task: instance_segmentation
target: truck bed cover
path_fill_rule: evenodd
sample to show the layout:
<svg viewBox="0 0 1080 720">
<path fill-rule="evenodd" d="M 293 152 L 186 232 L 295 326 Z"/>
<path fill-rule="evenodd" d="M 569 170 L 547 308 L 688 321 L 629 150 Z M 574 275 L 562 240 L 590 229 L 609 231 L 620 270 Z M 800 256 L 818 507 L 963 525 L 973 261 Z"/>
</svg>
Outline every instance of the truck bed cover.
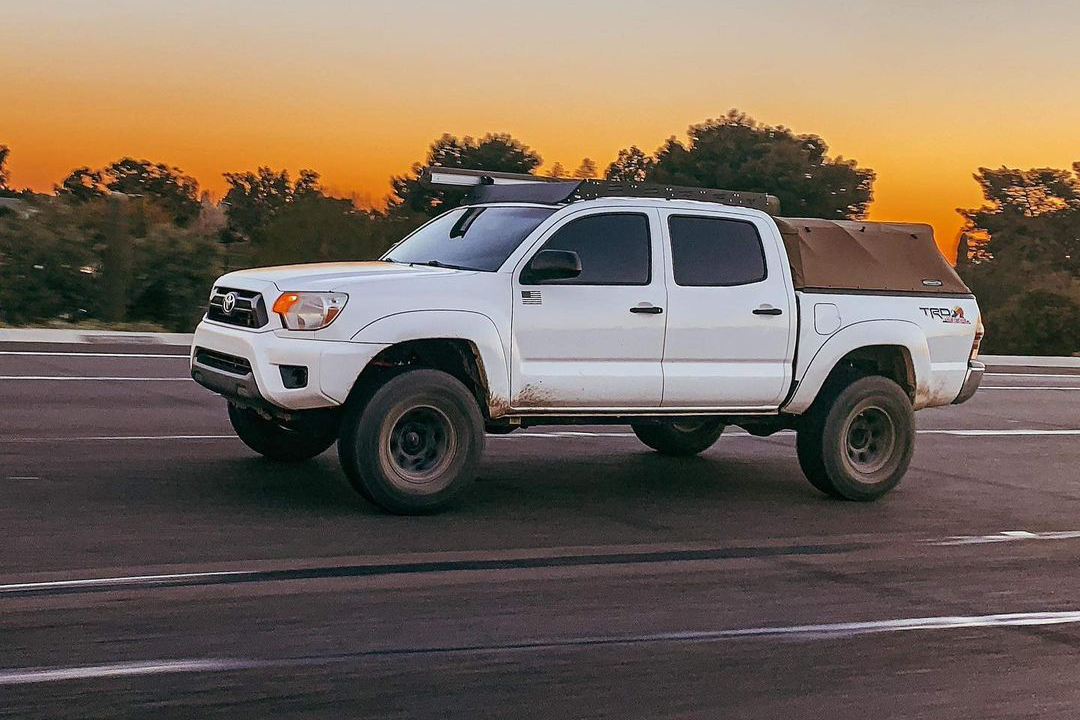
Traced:
<svg viewBox="0 0 1080 720">
<path fill-rule="evenodd" d="M 940 252 L 934 240 L 932 227 L 925 224 L 835 220 L 802 218 L 776 218 L 788 256 L 796 289 L 880 291 L 908 294 L 970 294 L 970 290 Z"/>
</svg>

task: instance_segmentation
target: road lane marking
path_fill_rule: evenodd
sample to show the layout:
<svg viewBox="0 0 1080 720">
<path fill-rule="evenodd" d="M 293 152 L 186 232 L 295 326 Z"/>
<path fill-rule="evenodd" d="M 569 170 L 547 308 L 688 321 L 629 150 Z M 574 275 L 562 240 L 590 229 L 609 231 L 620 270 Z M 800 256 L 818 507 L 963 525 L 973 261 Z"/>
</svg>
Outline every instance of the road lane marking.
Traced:
<svg viewBox="0 0 1080 720">
<path fill-rule="evenodd" d="M 105 376 L 30 376 L 16 375 L 14 376 L 0 376 L 0 381 L 109 381 L 116 382 L 121 381 L 126 382 L 130 381 L 143 382 L 180 381 L 192 382 L 192 377 L 127 377 Z"/>
<path fill-rule="evenodd" d="M 983 377 L 1018 377 L 1041 378 L 1064 379 L 1072 379 L 1080 381 L 1080 374 L 1053 374 L 1031 373 L 1016 373 L 994 372 L 986 372 Z"/>
<path fill-rule="evenodd" d="M 138 353 L 80 352 L 39 351 L 0 351 L 0 356 L 18 356 L 63 357 L 94 357 L 117 358 L 157 358 L 190 360 L 190 356 L 186 354 L 182 355 L 170 354 Z"/>
<path fill-rule="evenodd" d="M 535 651 L 580 647 L 639 645 L 658 643 L 697 643 L 736 640 L 800 638 L 825 640 L 894 632 L 937 631 L 978 628 L 994 629 L 1071 624 L 1080 623 L 1080 611 L 1028 612 L 981 615 L 917 617 L 870 621 L 687 631 L 676 631 L 622 635 L 576 636 L 474 644 L 386 647 L 332 655 L 314 655 L 260 659 L 223 658 L 164 660 L 117 663 L 83 666 L 0 669 L 0 686 L 145 675 L 233 671 L 266 668 L 344 664 L 377 657 Z"/>
<path fill-rule="evenodd" d="M 917 434 L 939 434 L 955 436 L 990 437 L 1015 436 L 1065 436 L 1080 435 L 1080 429 L 1015 429 L 930 429 L 918 430 Z"/>
<path fill-rule="evenodd" d="M 1020 531 L 1003 531 L 1003 532 L 986 535 L 968 536 L 954 536 L 943 540 L 929 541 L 928 544 L 938 546 L 956 546 L 980 544 L 990 544 L 1034 540 L 1057 540 L 1080 539 L 1080 531 L 1046 531 L 1042 532 Z"/>
<path fill-rule="evenodd" d="M 14 685 L 92 679 L 183 673 L 210 672 L 243 669 L 254 667 L 256 663 L 234 660 L 212 659 L 193 660 L 162 660 L 116 663 L 86 666 L 30 668 L 22 669 L 0 670 L 0 685 Z"/>
<path fill-rule="evenodd" d="M 426 560 L 261 570 L 239 570 L 90 578 L 0 584 L 0 597 L 81 593 L 154 588 L 332 579 L 474 571 L 491 571 L 687 562 L 847 553 L 866 548 L 865 544 L 848 543 L 824 545 L 775 545 L 688 549 L 612 551 L 543 556 L 525 555 L 471 559 Z"/>
<path fill-rule="evenodd" d="M 0 442 L 14 443 L 137 441 L 204 440 L 237 440 L 236 434 L 177 434 L 173 435 L 123 435 L 101 436 L 45 437 L 38 436 L 24 437 L 0 437 Z M 924 429 L 915 431 L 920 435 L 939 435 L 981 437 L 1035 436 L 1080 436 L 1080 429 L 1013 429 Z M 520 432 L 509 435 L 488 435 L 486 440 L 565 439 L 614 438 L 628 439 L 637 437 L 632 433 L 606 432 Z M 720 439 L 756 437 L 744 431 L 730 431 L 722 435 Z M 796 434 L 792 429 L 774 433 L 779 436 L 792 436 Z"/>
<path fill-rule="evenodd" d="M 1026 390 L 1055 391 L 1080 391 L 1080 386 L 1004 386 L 982 385 L 977 392 L 992 390 L 1009 390 L 1013 391 Z"/>
<path fill-rule="evenodd" d="M 0 437 L 0 442 L 11 443 L 23 442 L 30 443 L 61 442 L 127 441 L 153 441 L 176 440 L 235 440 L 239 438 L 234 434 L 223 434 L 221 435 L 175 435 L 153 436 L 86 436 L 64 437 Z"/>
</svg>

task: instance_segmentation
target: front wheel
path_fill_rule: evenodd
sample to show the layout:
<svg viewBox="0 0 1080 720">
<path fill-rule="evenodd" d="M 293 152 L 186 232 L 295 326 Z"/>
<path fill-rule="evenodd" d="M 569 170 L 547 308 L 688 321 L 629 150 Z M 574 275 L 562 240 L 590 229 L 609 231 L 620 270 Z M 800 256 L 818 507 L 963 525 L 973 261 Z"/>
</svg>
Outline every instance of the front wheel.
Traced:
<svg viewBox="0 0 1080 720">
<path fill-rule="evenodd" d="M 713 445 L 725 429 L 725 425 L 717 419 L 706 418 L 676 421 L 639 421 L 631 424 L 634 433 L 644 444 L 662 454 L 672 456 L 692 456 L 704 451 Z"/>
<path fill-rule="evenodd" d="M 237 435 L 249 448 L 271 460 L 286 462 L 296 462 L 310 459 L 327 450 L 337 440 L 333 434 L 323 435 L 301 432 L 281 425 L 260 415 L 254 411 L 229 403 L 228 408 L 229 419 Z"/>
<path fill-rule="evenodd" d="M 873 375 L 856 380 L 841 391 L 827 407 L 814 409 L 804 418 L 796 442 L 799 461 L 805 475 L 816 488 L 828 494 L 850 500 L 867 501 L 877 499 L 893 488 L 907 471 L 914 449 L 915 427 L 913 408 L 907 395 L 893 380 Z"/>
<path fill-rule="evenodd" d="M 446 506 L 474 479 L 484 446 L 484 423 L 477 400 L 459 380 L 441 371 L 422 369 L 397 374 L 368 396 L 358 396 L 350 401 L 339 433 L 338 450 L 342 466 L 354 488 L 364 497 L 392 513 L 415 514 L 433 512 Z"/>
</svg>

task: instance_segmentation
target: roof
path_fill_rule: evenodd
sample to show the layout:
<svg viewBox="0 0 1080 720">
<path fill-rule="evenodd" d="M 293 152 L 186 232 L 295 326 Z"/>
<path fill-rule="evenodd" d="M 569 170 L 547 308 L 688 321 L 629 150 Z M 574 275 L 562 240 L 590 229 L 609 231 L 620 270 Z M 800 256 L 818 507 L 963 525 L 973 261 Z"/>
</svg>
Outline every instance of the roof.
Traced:
<svg viewBox="0 0 1080 720">
<path fill-rule="evenodd" d="M 847 221 L 801 218 L 776 218 L 791 265 L 794 284 L 797 289 L 879 290 L 901 293 L 932 294 L 970 294 L 970 290 L 941 253 L 934 240 L 932 228 L 928 224 L 858 221 Z"/>
</svg>

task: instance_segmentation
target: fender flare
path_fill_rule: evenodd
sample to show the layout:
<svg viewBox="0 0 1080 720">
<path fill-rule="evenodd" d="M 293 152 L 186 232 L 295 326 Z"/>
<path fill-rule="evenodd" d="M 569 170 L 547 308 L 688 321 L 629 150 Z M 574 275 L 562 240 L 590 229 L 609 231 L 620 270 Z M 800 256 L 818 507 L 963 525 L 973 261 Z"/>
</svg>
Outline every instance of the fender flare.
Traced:
<svg viewBox="0 0 1080 720">
<path fill-rule="evenodd" d="M 376 343 L 388 346 L 412 340 L 439 339 L 458 339 L 470 342 L 476 349 L 483 374 L 487 382 L 489 411 L 491 417 L 497 417 L 505 413 L 509 406 L 510 387 L 507 354 L 502 338 L 494 321 L 488 316 L 478 312 L 459 310 L 412 310 L 383 316 L 365 325 L 350 339 L 354 342 Z"/>
<path fill-rule="evenodd" d="M 878 346 L 898 346 L 907 350 L 914 375 L 915 392 L 914 407 L 918 409 L 926 405 L 930 392 L 928 381 L 931 375 L 931 362 L 929 349 L 925 335 L 917 324 L 902 320 L 868 320 L 848 325 L 831 336 L 818 350 L 810 360 L 793 395 L 781 410 L 788 413 L 800 414 L 806 411 L 816 398 L 829 375 L 840 360 L 849 353 L 860 348 Z"/>
</svg>

